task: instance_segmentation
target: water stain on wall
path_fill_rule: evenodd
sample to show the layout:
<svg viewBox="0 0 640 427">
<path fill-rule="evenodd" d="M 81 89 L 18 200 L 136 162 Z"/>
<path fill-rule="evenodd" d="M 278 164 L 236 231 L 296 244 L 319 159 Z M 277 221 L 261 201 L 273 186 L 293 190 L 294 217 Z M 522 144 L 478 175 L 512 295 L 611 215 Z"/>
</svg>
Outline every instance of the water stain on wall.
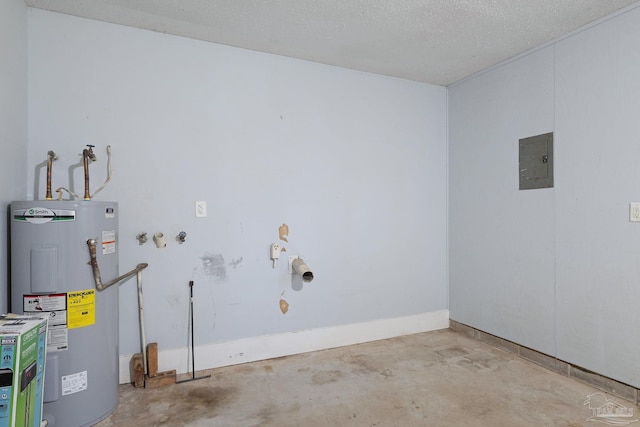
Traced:
<svg viewBox="0 0 640 427">
<path fill-rule="evenodd" d="M 230 262 L 229 265 L 235 269 L 238 265 L 239 264 L 243 261 L 243 257 L 238 258 L 240 259 L 235 259 Z"/>
<path fill-rule="evenodd" d="M 208 276 L 215 277 L 219 279 L 222 279 L 226 278 L 226 271 L 224 257 L 220 254 L 210 254 L 206 253 L 202 258 L 202 264 L 204 273 Z"/>
<path fill-rule="evenodd" d="M 169 295 L 166 297 L 166 301 L 169 306 L 176 307 L 181 306 L 181 299 L 179 295 L 171 294 L 173 295 Z"/>
</svg>

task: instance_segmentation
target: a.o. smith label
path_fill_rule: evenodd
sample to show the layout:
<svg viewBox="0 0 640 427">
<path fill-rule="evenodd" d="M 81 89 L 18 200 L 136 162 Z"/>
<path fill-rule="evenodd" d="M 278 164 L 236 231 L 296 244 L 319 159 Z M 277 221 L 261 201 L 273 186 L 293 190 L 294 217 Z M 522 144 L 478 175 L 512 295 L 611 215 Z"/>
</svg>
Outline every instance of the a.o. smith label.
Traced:
<svg viewBox="0 0 640 427">
<path fill-rule="evenodd" d="M 58 222 L 75 221 L 76 217 L 76 211 L 72 210 L 58 210 L 39 207 L 33 207 L 33 208 L 13 210 L 13 220 L 20 222 L 27 222 L 35 224 L 42 224 L 50 222 Z"/>
</svg>

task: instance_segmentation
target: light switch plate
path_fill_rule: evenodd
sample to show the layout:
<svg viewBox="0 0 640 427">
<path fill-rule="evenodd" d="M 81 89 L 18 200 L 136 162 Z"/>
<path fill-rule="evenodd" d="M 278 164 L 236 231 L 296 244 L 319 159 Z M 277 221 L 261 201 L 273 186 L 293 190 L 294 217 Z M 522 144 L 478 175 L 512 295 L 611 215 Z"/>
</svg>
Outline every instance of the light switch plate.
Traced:
<svg viewBox="0 0 640 427">
<path fill-rule="evenodd" d="M 629 206 L 629 221 L 632 222 L 640 222 L 640 203 L 630 203 Z"/>
<path fill-rule="evenodd" d="M 195 216 L 198 217 L 206 217 L 207 215 L 207 202 L 205 201 L 196 201 L 195 204 Z"/>
</svg>

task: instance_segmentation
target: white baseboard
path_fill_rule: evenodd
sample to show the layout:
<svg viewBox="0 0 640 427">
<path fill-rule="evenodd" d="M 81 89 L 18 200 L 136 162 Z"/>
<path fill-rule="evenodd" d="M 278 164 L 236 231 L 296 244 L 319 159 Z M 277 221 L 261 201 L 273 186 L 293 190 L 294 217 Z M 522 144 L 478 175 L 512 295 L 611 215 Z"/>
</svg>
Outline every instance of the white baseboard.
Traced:
<svg viewBox="0 0 640 427">
<path fill-rule="evenodd" d="M 326 349 L 339 347 L 418 333 L 449 328 L 449 310 L 440 310 L 432 312 L 398 318 L 383 319 L 360 323 L 271 335 L 260 336 L 199 346 L 195 347 L 196 359 L 196 371 L 221 367 Z M 190 361 L 186 348 L 159 351 L 158 371 L 176 370 L 178 375 L 190 371 Z M 133 382 L 131 367 L 132 355 L 120 355 L 120 368 L 119 383 L 124 384 Z"/>
</svg>

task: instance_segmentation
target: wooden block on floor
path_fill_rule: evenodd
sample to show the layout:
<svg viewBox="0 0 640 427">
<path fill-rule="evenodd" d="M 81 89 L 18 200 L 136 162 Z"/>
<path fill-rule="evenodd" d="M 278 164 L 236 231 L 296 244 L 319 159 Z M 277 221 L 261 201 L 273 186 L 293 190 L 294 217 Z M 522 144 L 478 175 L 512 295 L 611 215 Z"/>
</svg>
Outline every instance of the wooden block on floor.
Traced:
<svg viewBox="0 0 640 427">
<path fill-rule="evenodd" d="M 175 384 L 176 380 L 176 370 L 169 370 L 171 371 L 160 372 L 154 377 L 147 377 L 145 383 L 145 388 L 155 388 L 171 384 Z"/>
<path fill-rule="evenodd" d="M 134 383 L 134 387 L 145 387 L 145 378 L 143 356 L 140 352 L 133 355 L 133 361 Z"/>
<path fill-rule="evenodd" d="M 147 346 L 147 373 L 149 377 L 155 377 L 158 373 L 158 348 L 157 343 L 149 343 Z"/>
</svg>

